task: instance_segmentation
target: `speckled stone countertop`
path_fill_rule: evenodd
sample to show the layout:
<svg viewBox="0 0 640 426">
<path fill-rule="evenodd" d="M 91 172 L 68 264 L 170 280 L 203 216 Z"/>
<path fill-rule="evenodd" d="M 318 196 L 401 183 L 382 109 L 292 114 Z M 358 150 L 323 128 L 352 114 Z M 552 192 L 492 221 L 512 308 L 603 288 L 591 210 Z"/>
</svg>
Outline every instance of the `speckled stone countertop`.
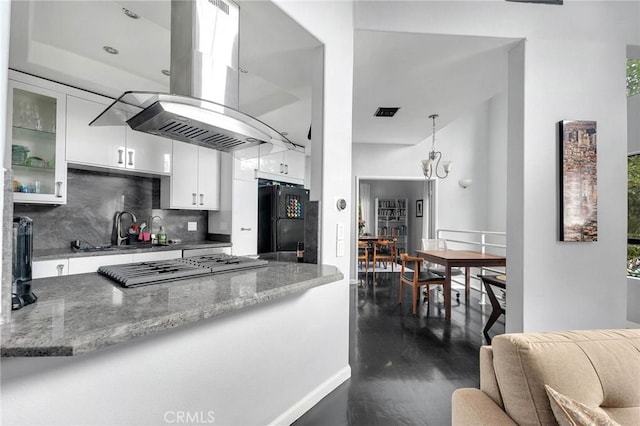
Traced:
<svg viewBox="0 0 640 426">
<path fill-rule="evenodd" d="M 34 250 L 33 258 L 35 261 L 66 258 L 79 257 L 100 256 L 129 253 L 138 253 L 177 250 L 209 248 L 226 247 L 231 247 L 232 244 L 227 242 L 216 242 L 207 240 L 200 242 L 161 245 L 140 244 L 136 245 L 113 247 L 107 250 L 99 251 L 77 251 L 71 248 L 57 249 L 48 249 Z"/>
<path fill-rule="evenodd" d="M 271 261 L 267 267 L 170 282 L 135 288 L 124 288 L 98 273 L 83 274 L 33 280 L 32 289 L 38 297 L 38 302 L 12 312 L 10 321 L 2 325 L 1 356 L 69 356 L 96 350 L 112 345 L 127 342 L 139 336 L 148 335 L 281 298 L 342 279 L 344 275 L 334 266 Z"/>
</svg>

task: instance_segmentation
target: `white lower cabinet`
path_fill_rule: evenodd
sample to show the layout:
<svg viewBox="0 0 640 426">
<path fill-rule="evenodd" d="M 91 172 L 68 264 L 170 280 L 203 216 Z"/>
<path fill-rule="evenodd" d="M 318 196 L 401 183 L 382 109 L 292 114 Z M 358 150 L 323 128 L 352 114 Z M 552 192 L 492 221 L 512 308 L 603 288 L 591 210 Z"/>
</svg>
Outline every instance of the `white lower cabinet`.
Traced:
<svg viewBox="0 0 640 426">
<path fill-rule="evenodd" d="M 161 208 L 168 209 L 213 210 L 220 210 L 220 152 L 215 150 L 201 147 L 191 144 L 173 141 L 173 163 L 171 177 L 162 178 L 161 187 Z"/>
<path fill-rule="evenodd" d="M 258 186 L 255 180 L 249 181 L 233 179 L 232 202 L 232 255 L 250 255 L 257 254 L 258 218 Z"/>
<path fill-rule="evenodd" d="M 40 278 L 60 276 L 64 276 L 69 274 L 69 266 L 68 259 L 63 259 L 46 260 L 38 261 L 32 261 L 32 278 L 35 279 Z"/>
<path fill-rule="evenodd" d="M 50 260 L 33 261 L 32 266 L 32 274 L 34 279 L 48 277 L 96 272 L 100 266 L 123 264 L 136 262 L 153 261 L 182 258 L 182 250 L 170 250 L 166 251 L 132 253 L 78 257 Z"/>
<path fill-rule="evenodd" d="M 87 273 L 96 272 L 100 266 L 131 263 L 133 262 L 133 253 L 125 254 L 99 256 L 79 257 L 73 258 L 69 258 L 69 275 Z"/>
</svg>

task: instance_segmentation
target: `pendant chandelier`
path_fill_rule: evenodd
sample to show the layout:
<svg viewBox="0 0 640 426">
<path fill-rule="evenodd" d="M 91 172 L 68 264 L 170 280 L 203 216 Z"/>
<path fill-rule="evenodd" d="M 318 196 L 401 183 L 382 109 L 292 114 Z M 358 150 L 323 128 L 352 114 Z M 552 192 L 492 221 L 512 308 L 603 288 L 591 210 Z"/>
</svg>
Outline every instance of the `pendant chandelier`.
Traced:
<svg viewBox="0 0 640 426">
<path fill-rule="evenodd" d="M 433 121 L 432 141 L 431 150 L 429 151 L 428 158 L 422 161 L 422 165 L 423 173 L 426 179 L 432 179 L 433 176 L 442 179 L 447 177 L 451 169 L 452 163 L 451 161 L 442 161 L 442 168 L 439 167 L 442 156 L 441 152 L 435 150 L 435 133 L 436 135 L 435 119 L 440 116 L 437 114 L 433 114 L 429 116 Z"/>
</svg>

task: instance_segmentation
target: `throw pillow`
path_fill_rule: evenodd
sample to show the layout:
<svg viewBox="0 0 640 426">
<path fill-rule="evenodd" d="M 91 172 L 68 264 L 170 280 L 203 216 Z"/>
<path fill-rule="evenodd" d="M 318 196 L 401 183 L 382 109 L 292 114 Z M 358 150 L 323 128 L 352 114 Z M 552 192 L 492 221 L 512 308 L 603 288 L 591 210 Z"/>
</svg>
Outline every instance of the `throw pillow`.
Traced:
<svg viewBox="0 0 640 426">
<path fill-rule="evenodd" d="M 604 413 L 595 410 L 556 391 L 548 385 L 544 385 L 548 396 L 553 413 L 556 420 L 560 426 L 621 426 Z"/>
</svg>

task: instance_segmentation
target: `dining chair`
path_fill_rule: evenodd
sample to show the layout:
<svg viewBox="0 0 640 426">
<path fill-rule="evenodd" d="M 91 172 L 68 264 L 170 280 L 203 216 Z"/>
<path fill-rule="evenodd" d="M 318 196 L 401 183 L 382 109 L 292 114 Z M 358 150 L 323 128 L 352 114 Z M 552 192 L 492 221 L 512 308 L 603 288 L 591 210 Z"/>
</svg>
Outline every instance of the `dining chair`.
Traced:
<svg viewBox="0 0 640 426">
<path fill-rule="evenodd" d="M 412 311 L 415 316 L 417 309 L 417 300 L 419 299 L 420 289 L 423 285 L 427 287 L 425 300 L 428 304 L 430 301 L 429 294 L 430 287 L 444 285 L 444 278 L 428 271 L 419 271 L 424 259 L 419 257 L 413 257 L 403 252 L 402 254 L 399 291 L 399 303 L 403 302 L 403 287 L 407 285 L 412 287 Z M 444 297 L 450 297 L 450 295 L 444 295 Z M 412 271 L 408 271 L 409 267 Z"/>
<path fill-rule="evenodd" d="M 358 241 L 358 265 L 364 264 L 365 268 L 365 272 L 368 272 L 369 262 L 369 244 L 365 241 Z"/>
<path fill-rule="evenodd" d="M 422 238 L 422 250 L 432 250 L 437 251 L 442 250 L 447 251 L 447 244 L 446 239 L 439 238 L 437 239 L 428 239 Z M 446 270 L 444 265 L 437 264 L 424 261 L 425 267 L 428 271 L 432 273 L 440 276 L 444 278 L 446 275 Z M 451 269 L 451 275 L 454 276 L 462 275 L 464 273 L 460 268 L 456 267 Z M 456 296 L 458 300 L 461 292 L 456 291 Z"/>
<path fill-rule="evenodd" d="M 387 267 L 387 262 L 391 262 L 391 270 L 393 273 L 394 267 L 397 261 L 396 254 L 396 246 L 397 239 L 391 240 L 379 240 L 374 242 L 373 249 L 373 268 L 375 272 L 376 263 L 379 267 L 381 262 L 386 270 Z"/>
</svg>

